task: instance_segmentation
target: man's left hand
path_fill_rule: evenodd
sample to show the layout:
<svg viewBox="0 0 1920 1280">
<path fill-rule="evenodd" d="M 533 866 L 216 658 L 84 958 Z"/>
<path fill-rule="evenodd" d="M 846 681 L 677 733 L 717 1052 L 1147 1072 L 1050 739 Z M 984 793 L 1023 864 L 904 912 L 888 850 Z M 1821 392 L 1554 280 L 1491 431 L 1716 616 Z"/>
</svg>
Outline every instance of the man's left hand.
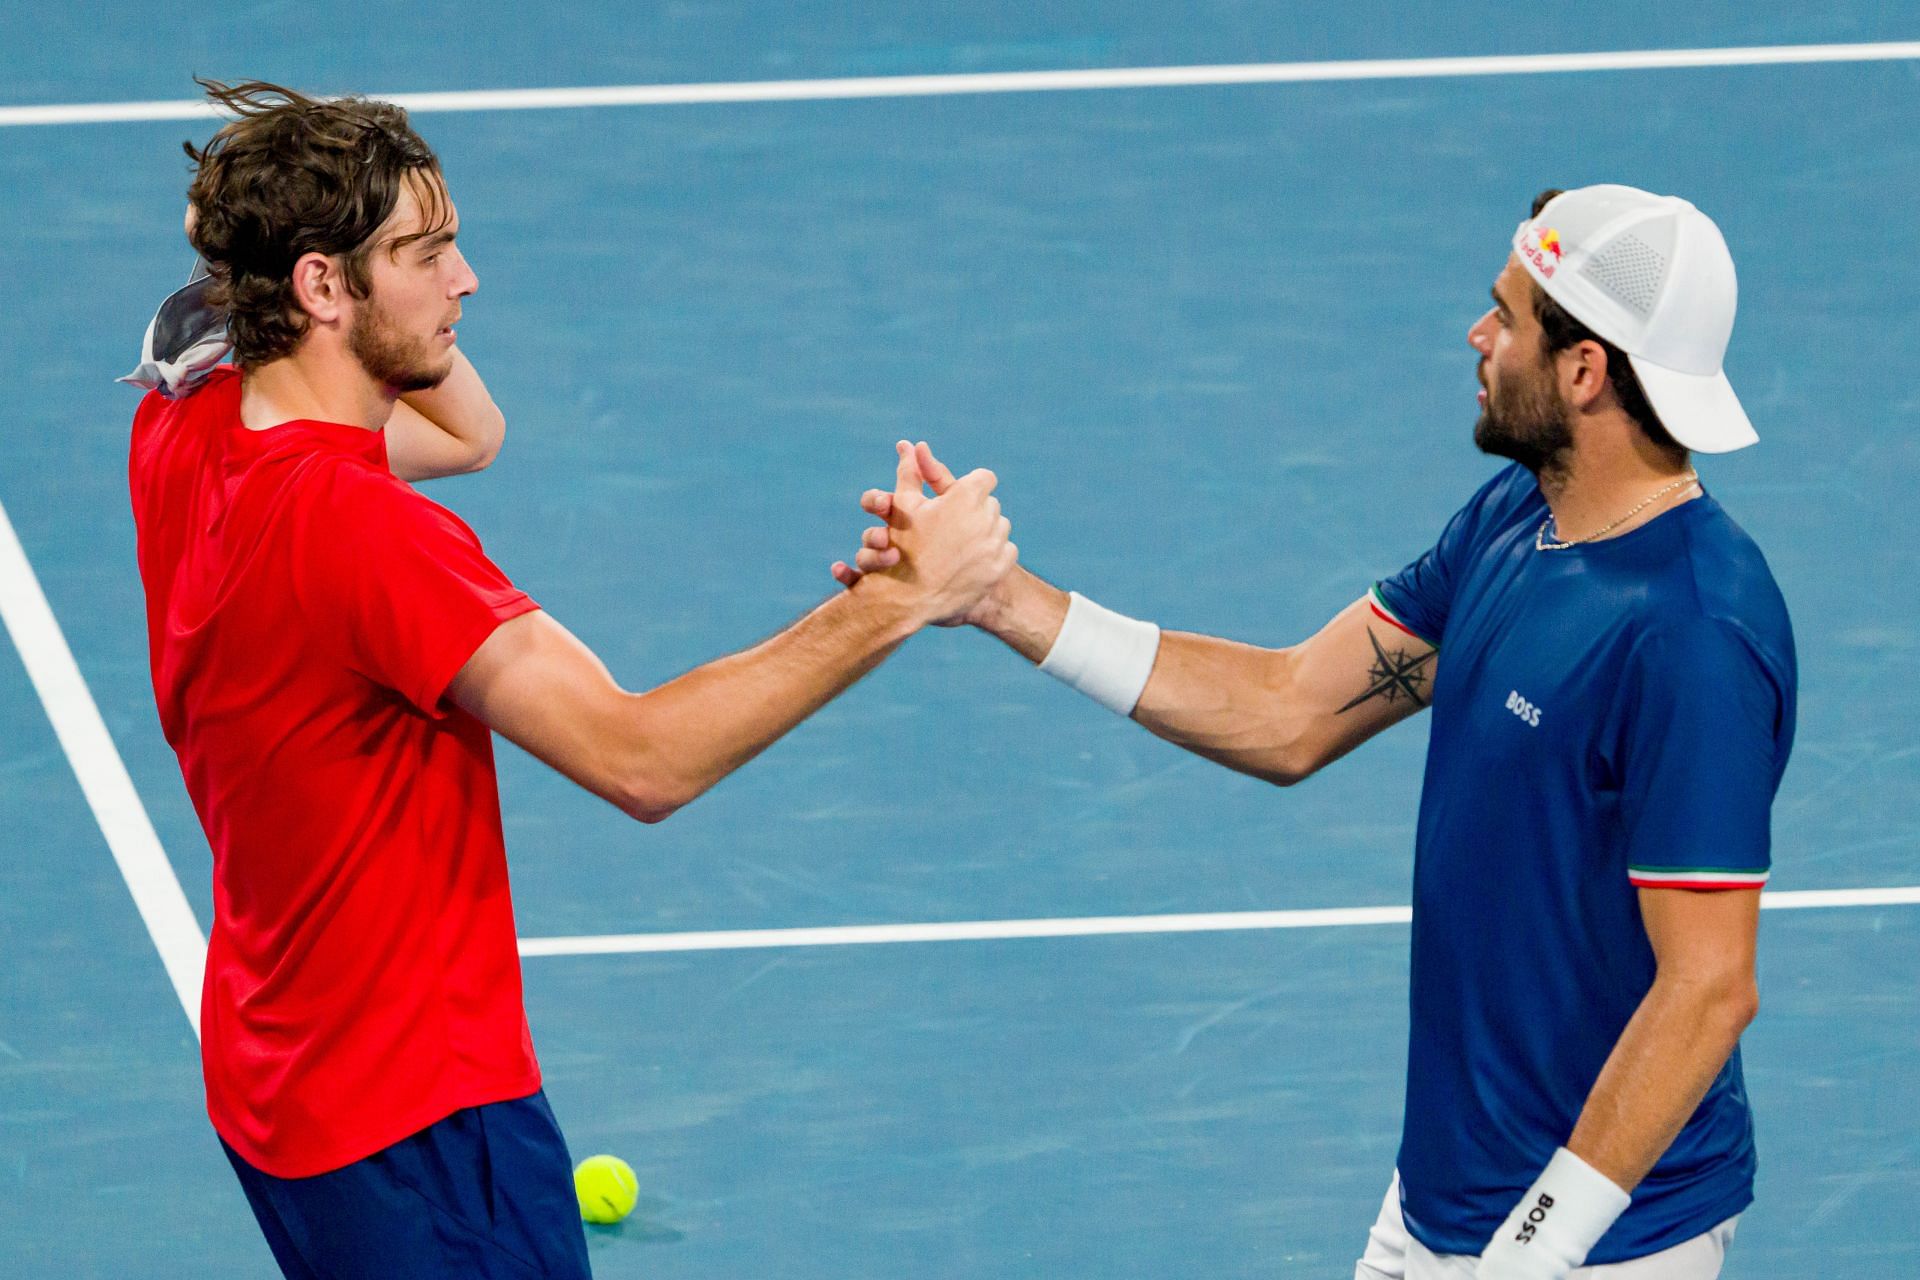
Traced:
<svg viewBox="0 0 1920 1280">
<path fill-rule="evenodd" d="M 1483 1252 L 1476 1273 L 1479 1280 L 1564 1280 L 1586 1257 L 1631 1202 L 1628 1193 L 1565 1147 L 1558 1149 L 1547 1166 L 1506 1219 Z"/>
</svg>

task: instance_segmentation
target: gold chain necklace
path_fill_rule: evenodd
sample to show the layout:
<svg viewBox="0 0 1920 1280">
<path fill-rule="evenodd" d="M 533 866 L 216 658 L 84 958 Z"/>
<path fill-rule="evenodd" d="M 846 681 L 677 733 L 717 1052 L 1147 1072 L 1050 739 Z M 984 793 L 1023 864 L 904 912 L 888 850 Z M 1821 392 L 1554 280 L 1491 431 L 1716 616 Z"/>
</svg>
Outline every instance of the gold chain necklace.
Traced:
<svg viewBox="0 0 1920 1280">
<path fill-rule="evenodd" d="M 1546 532 L 1552 521 L 1551 515 L 1543 522 L 1536 534 L 1536 550 L 1541 551 L 1563 550 L 1598 539 L 1620 526 L 1664 496 L 1680 488 L 1698 482 L 1697 473 L 1690 470 L 1684 476 L 1655 492 L 1618 519 L 1591 534 L 1568 541 L 1546 541 Z"/>
</svg>

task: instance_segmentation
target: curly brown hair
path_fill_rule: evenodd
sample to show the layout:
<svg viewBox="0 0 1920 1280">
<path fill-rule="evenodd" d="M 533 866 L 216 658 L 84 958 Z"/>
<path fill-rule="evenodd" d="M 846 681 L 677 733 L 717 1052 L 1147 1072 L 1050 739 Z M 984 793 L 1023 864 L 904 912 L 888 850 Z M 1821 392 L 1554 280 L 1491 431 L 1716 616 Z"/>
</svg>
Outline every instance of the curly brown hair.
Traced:
<svg viewBox="0 0 1920 1280">
<path fill-rule="evenodd" d="M 234 117 L 203 147 L 182 143 L 196 170 L 187 195 L 196 216 L 189 235 L 214 279 L 209 302 L 228 311 L 229 333 L 239 365 L 249 370 L 294 352 L 307 330 L 308 318 L 293 295 L 294 264 L 307 253 L 342 256 L 344 281 L 352 297 L 367 298 L 372 284 L 368 263 L 375 235 L 393 213 L 405 184 L 413 184 L 425 215 L 423 228 L 390 244 L 390 251 L 442 229 L 451 216 L 435 152 L 410 127 L 406 111 L 394 104 L 357 97 L 316 99 L 265 81 L 223 82 L 196 78 L 210 100 Z"/>
</svg>

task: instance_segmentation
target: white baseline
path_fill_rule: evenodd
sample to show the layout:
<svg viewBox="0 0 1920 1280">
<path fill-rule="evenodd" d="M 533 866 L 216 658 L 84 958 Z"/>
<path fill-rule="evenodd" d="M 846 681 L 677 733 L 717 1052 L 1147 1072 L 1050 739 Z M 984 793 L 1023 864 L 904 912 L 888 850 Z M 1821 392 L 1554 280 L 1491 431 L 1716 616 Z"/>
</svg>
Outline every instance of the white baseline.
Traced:
<svg viewBox="0 0 1920 1280">
<path fill-rule="evenodd" d="M 532 957 L 678 952 L 850 945 L 1184 933 L 1407 924 L 1413 915 L 1410 906 L 1393 906 L 1241 912 L 897 924 L 645 934 L 521 938 L 520 954 Z M 1766 910 L 1920 905 L 1920 885 L 1885 888 L 1765 892 L 1760 905 Z"/>
<path fill-rule="evenodd" d="M 1718 68 L 1920 60 L 1920 41 L 1901 42 L 1633 50 L 1563 53 L 913 75 L 763 81 L 541 88 L 374 94 L 414 112 L 487 111 L 864 99 L 1015 93 L 1498 76 L 1590 72 Z M 217 111 L 202 99 L 0 106 L 0 127 L 214 119 Z"/>
</svg>

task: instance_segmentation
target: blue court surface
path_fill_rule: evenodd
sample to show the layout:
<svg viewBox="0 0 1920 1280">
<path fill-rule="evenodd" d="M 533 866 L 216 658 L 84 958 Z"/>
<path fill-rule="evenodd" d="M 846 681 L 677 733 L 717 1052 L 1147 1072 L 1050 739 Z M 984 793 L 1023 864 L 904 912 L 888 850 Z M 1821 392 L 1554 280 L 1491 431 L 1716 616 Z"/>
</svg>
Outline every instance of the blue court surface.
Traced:
<svg viewBox="0 0 1920 1280">
<path fill-rule="evenodd" d="M 896 437 L 926 438 L 958 466 L 992 465 L 1027 565 L 1131 614 L 1268 644 L 1295 641 L 1420 551 L 1494 464 L 1471 448 L 1475 363 L 1464 336 L 1537 189 L 1613 180 L 1686 195 L 1719 220 L 1741 269 L 1742 307 L 1727 365 L 1764 439 L 1753 451 L 1701 462 L 1707 484 L 1766 550 L 1795 617 L 1803 673 L 1800 739 L 1775 814 L 1775 892 L 1920 886 L 1920 609 L 1912 496 L 1920 474 L 1916 225 L 1920 60 L 1810 63 L 807 101 L 420 113 L 415 122 L 444 158 L 480 284 L 460 334 L 510 420 L 507 448 L 490 472 L 427 486 L 474 525 L 499 563 L 636 689 L 759 639 L 834 589 L 826 565 L 856 545 L 859 490 L 888 480 Z M 977 634 L 930 632 L 743 772 L 661 827 L 640 827 L 504 746 L 502 792 L 535 1039 L 573 1154 L 620 1153 L 640 1174 L 639 1211 L 589 1241 L 601 1277 L 1169 1277 L 1348 1276 L 1395 1160 L 1404 1058 L 1407 930 L 1400 924 L 583 954 L 558 939 L 739 930 L 1390 906 L 1406 902 L 1425 731 L 1415 721 L 1285 793 L 1223 771 L 1102 712 Z M 1406 5 L 773 3 L 343 6 L 262 3 L 182 17 L 120 0 L 68 9 L 0 0 L 4 106 L 190 99 L 192 73 L 373 93 L 1898 41 L 1920 38 L 1920 15 L 1880 3 Z M 0 649 L 0 1276 L 268 1276 L 270 1259 L 205 1119 L 194 1033 L 17 647 Z M 203 120 L 0 126 L 0 345 L 9 365 L 0 498 L 200 927 L 210 919 L 210 856 L 153 710 L 125 479 L 130 367 L 153 303 L 186 278 L 181 140 L 211 132 Z M 1761 1016 L 1745 1039 L 1763 1171 L 1728 1277 L 1920 1276 L 1920 907 L 1885 894 L 1763 916 Z"/>
</svg>

